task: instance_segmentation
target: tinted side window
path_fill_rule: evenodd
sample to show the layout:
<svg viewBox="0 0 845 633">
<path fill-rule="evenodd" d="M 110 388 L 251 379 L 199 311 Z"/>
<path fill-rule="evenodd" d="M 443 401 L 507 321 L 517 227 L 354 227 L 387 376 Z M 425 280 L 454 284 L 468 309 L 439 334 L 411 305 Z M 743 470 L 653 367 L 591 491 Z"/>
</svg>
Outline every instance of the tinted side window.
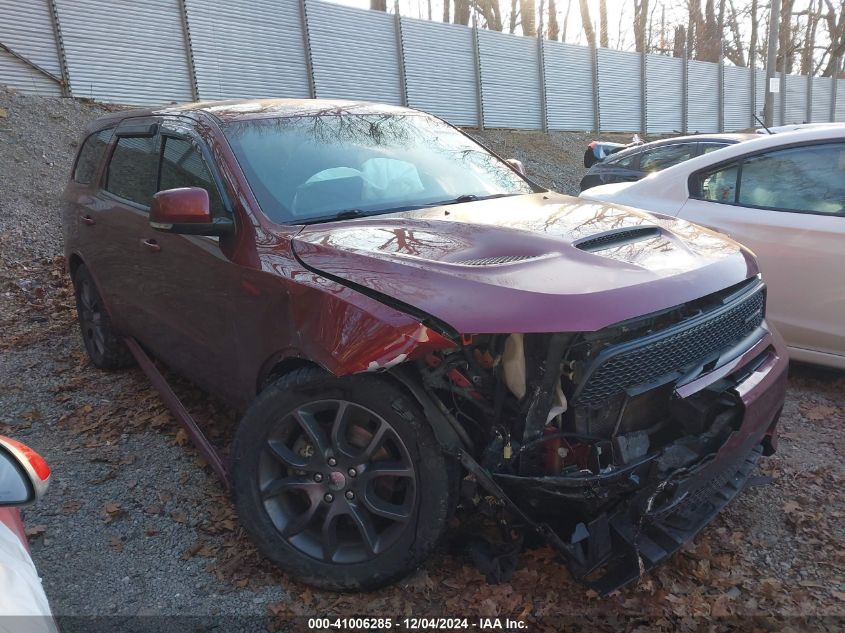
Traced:
<svg viewBox="0 0 845 633">
<path fill-rule="evenodd" d="M 786 149 L 748 158 L 743 162 L 738 200 L 741 205 L 812 213 L 835 214 L 845 213 L 845 143 L 832 143 Z"/>
<path fill-rule="evenodd" d="M 109 166 L 106 190 L 120 197 L 144 206 L 149 206 L 156 189 L 158 158 L 158 136 L 154 137 L 120 137 L 113 152 Z"/>
<path fill-rule="evenodd" d="M 691 192 L 692 197 L 710 201 L 733 204 L 736 199 L 738 164 L 734 164 L 698 174 L 695 190 Z"/>
<path fill-rule="evenodd" d="M 80 150 L 72 177 L 75 182 L 82 184 L 90 184 L 94 179 L 104 151 L 110 140 L 113 133 L 113 128 L 108 128 L 96 133 L 89 135 L 85 140 Z"/>
<path fill-rule="evenodd" d="M 654 172 L 662 170 L 690 159 L 694 154 L 695 145 L 691 143 L 686 144 L 672 145 L 657 148 L 642 153 L 640 161 L 640 170 L 647 172 Z"/>
<path fill-rule="evenodd" d="M 165 137 L 162 159 L 159 190 L 164 190 L 185 187 L 199 187 L 205 189 L 209 195 L 210 207 L 213 215 L 217 216 L 223 214 L 223 206 L 219 192 L 210 171 L 197 147 L 189 141 L 179 138 Z"/>
</svg>

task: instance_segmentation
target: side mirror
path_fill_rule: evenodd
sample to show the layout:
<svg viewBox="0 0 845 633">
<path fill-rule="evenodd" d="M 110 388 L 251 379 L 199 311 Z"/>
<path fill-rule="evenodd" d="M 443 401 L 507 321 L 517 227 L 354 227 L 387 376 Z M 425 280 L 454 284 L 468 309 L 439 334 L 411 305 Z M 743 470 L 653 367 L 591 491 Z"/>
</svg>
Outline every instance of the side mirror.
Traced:
<svg viewBox="0 0 845 633">
<path fill-rule="evenodd" d="M 506 160 L 507 163 L 523 176 L 527 176 L 525 168 L 523 162 L 517 159 L 511 158 Z"/>
<path fill-rule="evenodd" d="M 150 226 L 157 230 L 181 234 L 223 236 L 233 232 L 235 223 L 229 218 L 212 218 L 208 193 L 205 189 L 197 187 L 187 187 L 166 190 L 156 193 L 153 197 L 150 213 Z"/>
<path fill-rule="evenodd" d="M 30 504 L 43 496 L 49 485 L 51 471 L 45 460 L 37 453 L 25 445 L 9 438 L 0 435 L 0 506 L 18 506 Z"/>
</svg>

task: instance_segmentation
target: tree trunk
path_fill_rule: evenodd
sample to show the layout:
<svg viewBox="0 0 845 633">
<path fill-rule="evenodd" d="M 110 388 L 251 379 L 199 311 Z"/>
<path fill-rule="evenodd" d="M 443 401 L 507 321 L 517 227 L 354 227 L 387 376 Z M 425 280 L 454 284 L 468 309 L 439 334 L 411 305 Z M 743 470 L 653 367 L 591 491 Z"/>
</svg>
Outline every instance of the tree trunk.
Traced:
<svg viewBox="0 0 845 633">
<path fill-rule="evenodd" d="M 528 36 L 536 36 L 536 9 L 535 0 L 520 0 L 521 10 L 523 35 Z"/>
<path fill-rule="evenodd" d="M 370 9 L 379 11 L 386 12 L 387 8 L 387 0 L 370 0 Z"/>
<path fill-rule="evenodd" d="M 807 21 L 801 54 L 801 74 L 808 75 L 814 74 L 814 62 L 813 55 L 815 51 L 816 37 L 818 23 L 821 19 L 821 1 L 817 9 L 815 0 L 811 0 L 807 12 Z"/>
<path fill-rule="evenodd" d="M 646 52 L 648 44 L 647 37 L 647 29 L 649 14 L 649 0 L 635 0 L 634 7 L 635 12 L 634 19 L 634 26 L 635 48 L 637 52 Z"/>
<path fill-rule="evenodd" d="M 477 0 L 476 5 L 477 10 L 482 16 L 488 29 L 498 31 L 502 31 L 503 27 L 499 4 L 498 0 Z"/>
<path fill-rule="evenodd" d="M 596 46 L 596 41 L 595 32 L 589 12 L 589 8 L 587 4 L 587 0 L 579 0 L 579 4 L 583 29 L 589 46 L 595 48 Z"/>
<path fill-rule="evenodd" d="M 450 23 L 450 0 L 443 0 L 443 23 Z"/>
<path fill-rule="evenodd" d="M 453 23 L 465 25 L 469 25 L 471 13 L 471 5 L 470 0 L 454 0 L 453 4 L 454 6 L 454 12 Z"/>
<path fill-rule="evenodd" d="M 677 25 L 674 30 L 673 51 L 673 56 L 677 58 L 683 58 L 687 42 L 686 41 L 686 28 L 682 25 Z"/>
<path fill-rule="evenodd" d="M 559 36 L 560 30 L 559 24 L 557 18 L 557 9 L 555 0 L 548 0 L 548 16 L 547 39 L 552 40 L 557 40 Z"/>
<path fill-rule="evenodd" d="M 608 32 L 609 30 L 608 25 L 607 4 L 606 0 L 600 0 L 599 6 L 600 18 L 600 46 L 603 48 L 609 48 Z"/>
<path fill-rule="evenodd" d="M 829 77 L 842 72 L 842 61 L 845 56 L 845 7 L 840 7 L 840 12 L 837 19 L 837 17 L 832 0 L 825 0 L 828 12 L 825 18 L 830 43 L 829 52 L 829 56 L 827 64 L 821 74 Z"/>
<path fill-rule="evenodd" d="M 793 68 L 795 47 L 792 33 L 793 25 L 792 14 L 793 12 L 794 0 L 782 0 L 781 17 L 778 41 L 779 50 L 778 53 L 778 60 L 776 67 L 778 70 L 787 74 L 791 73 Z"/>
<path fill-rule="evenodd" d="M 748 57 L 749 61 L 749 67 L 754 68 L 756 63 L 757 56 L 758 34 L 758 26 L 757 22 L 758 16 L 758 0 L 752 0 L 751 7 L 751 30 L 749 46 L 749 53 Z"/>
</svg>

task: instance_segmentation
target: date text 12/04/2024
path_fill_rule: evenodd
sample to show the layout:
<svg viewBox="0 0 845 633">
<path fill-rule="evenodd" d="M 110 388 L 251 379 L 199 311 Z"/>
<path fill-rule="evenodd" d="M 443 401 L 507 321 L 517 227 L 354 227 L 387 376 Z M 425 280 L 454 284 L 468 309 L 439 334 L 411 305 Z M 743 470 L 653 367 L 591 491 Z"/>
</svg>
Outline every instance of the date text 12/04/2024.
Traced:
<svg viewBox="0 0 845 633">
<path fill-rule="evenodd" d="M 393 629 L 416 630 L 461 630 L 504 631 L 527 630 L 526 622 L 516 619 L 492 617 L 471 619 L 466 618 L 353 618 L 308 618 L 308 629 L 317 631 L 326 630 L 389 630 Z"/>
</svg>

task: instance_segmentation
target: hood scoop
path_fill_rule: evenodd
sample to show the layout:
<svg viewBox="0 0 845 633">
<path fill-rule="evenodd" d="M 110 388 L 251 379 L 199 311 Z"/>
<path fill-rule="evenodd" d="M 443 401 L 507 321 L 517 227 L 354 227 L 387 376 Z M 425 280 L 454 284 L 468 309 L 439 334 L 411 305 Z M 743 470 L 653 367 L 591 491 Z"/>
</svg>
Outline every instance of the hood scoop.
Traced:
<svg viewBox="0 0 845 633">
<path fill-rule="evenodd" d="M 660 228 L 656 226 L 647 226 L 649 227 L 626 228 L 604 233 L 599 235 L 581 240 L 574 243 L 574 246 L 583 251 L 592 252 L 599 251 L 651 238 L 660 236 L 661 232 Z"/>
<path fill-rule="evenodd" d="M 452 263 L 467 266 L 488 266 L 519 262 L 536 259 L 543 257 L 538 255 L 506 255 L 502 256 L 497 256 L 482 258 L 468 259 L 451 262 Z"/>
</svg>

